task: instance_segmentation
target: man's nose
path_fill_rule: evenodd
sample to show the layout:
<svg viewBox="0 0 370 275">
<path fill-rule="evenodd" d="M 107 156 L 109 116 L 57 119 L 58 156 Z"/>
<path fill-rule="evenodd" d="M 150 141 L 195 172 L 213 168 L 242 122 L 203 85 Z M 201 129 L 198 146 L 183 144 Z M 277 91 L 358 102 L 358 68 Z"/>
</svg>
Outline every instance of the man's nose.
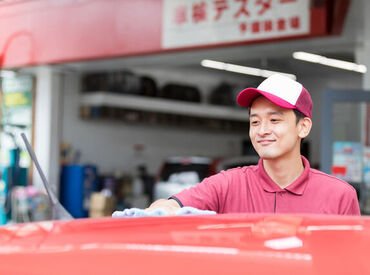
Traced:
<svg viewBox="0 0 370 275">
<path fill-rule="evenodd" d="M 271 130 L 270 131 L 270 126 L 268 122 L 266 121 L 262 121 L 259 128 L 258 134 L 260 135 L 264 135 L 269 134 Z"/>
</svg>

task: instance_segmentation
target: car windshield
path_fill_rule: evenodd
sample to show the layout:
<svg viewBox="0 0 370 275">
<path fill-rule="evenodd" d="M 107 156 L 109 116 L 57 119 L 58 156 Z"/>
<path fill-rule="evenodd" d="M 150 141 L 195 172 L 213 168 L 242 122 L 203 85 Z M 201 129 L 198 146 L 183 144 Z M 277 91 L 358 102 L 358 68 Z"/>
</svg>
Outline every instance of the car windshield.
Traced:
<svg viewBox="0 0 370 275">
<path fill-rule="evenodd" d="M 164 168 L 161 177 L 160 176 L 161 181 L 165 181 L 188 182 L 188 181 L 195 182 L 193 181 L 199 182 L 209 175 L 209 164 L 181 164 L 177 163 L 175 164 L 167 163 Z"/>
</svg>

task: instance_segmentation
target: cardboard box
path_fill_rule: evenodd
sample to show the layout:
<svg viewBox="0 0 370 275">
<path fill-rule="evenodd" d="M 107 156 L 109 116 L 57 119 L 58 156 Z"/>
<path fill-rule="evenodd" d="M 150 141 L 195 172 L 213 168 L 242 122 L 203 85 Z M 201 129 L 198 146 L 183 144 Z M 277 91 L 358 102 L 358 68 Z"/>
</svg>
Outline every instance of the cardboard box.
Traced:
<svg viewBox="0 0 370 275">
<path fill-rule="evenodd" d="M 115 208 L 116 201 L 114 197 L 108 197 L 103 194 L 99 192 L 93 192 L 90 199 L 90 204 L 89 217 L 99 217 L 110 216 L 114 212 Z"/>
<path fill-rule="evenodd" d="M 92 218 L 109 217 L 111 217 L 112 213 L 111 211 L 106 211 L 94 210 L 90 210 L 89 213 L 89 217 Z"/>
</svg>

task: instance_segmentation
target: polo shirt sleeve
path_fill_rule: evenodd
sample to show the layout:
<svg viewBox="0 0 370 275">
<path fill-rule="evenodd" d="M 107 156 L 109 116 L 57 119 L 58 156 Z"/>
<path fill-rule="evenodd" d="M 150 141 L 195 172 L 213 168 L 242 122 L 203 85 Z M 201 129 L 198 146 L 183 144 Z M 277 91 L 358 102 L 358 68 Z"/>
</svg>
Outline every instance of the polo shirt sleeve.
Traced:
<svg viewBox="0 0 370 275">
<path fill-rule="evenodd" d="M 182 206 L 189 206 L 194 207 L 198 209 L 205 210 L 211 210 L 219 213 L 221 204 L 225 199 L 228 189 L 228 180 L 225 172 L 219 172 L 221 173 L 212 176 L 205 179 L 200 183 L 195 186 L 184 190 L 179 193 L 171 196 L 179 202 L 181 202 Z"/>
<path fill-rule="evenodd" d="M 347 192 L 342 201 L 341 204 L 340 214 L 343 215 L 353 215 L 358 216 L 356 215 L 361 215 L 360 211 L 359 204 L 357 197 L 356 191 L 352 188 L 351 192 Z"/>
</svg>

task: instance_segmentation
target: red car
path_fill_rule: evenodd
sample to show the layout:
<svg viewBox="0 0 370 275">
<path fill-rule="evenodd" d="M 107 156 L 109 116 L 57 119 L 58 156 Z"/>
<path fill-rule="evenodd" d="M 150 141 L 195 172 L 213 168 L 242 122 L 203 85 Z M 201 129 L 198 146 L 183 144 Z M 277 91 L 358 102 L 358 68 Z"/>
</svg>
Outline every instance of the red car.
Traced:
<svg viewBox="0 0 370 275">
<path fill-rule="evenodd" d="M 370 244 L 370 218 L 364 217 L 309 215 L 236 214 L 221 214 L 223 215 L 169 217 L 84 219 L 67 221 L 51 221 L 11 225 L 0 227 L 0 274 L 177 274 L 304 274 L 370 274 L 369 250 Z"/>
</svg>

